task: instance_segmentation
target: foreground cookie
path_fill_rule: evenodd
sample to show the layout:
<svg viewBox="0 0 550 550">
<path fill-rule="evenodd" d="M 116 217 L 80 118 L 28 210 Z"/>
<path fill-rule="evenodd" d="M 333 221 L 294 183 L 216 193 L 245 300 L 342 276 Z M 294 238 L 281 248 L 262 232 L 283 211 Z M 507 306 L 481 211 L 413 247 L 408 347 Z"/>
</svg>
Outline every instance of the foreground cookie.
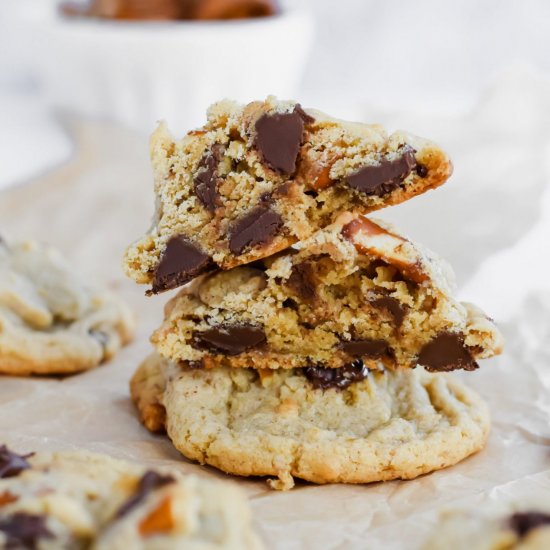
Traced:
<svg viewBox="0 0 550 550">
<path fill-rule="evenodd" d="M 193 476 L 184 476 L 177 472 L 146 470 L 138 465 L 87 452 L 43 453 L 21 456 L 2 446 L 0 452 L 0 489 L 0 547 L 45 550 L 75 549 L 110 550 L 122 549 L 143 550 L 192 548 L 245 550 L 260 549 L 261 544 L 251 531 L 249 509 L 243 496 L 235 489 L 225 484 L 203 480 Z"/>
<path fill-rule="evenodd" d="M 180 141 L 175 141 L 162 125 L 153 136 L 151 146 L 158 208 L 149 233 L 128 249 L 125 258 L 126 272 L 138 283 L 151 284 L 153 294 L 177 287 L 216 266 L 226 269 L 268 256 L 310 236 L 314 231 L 331 223 L 338 213 L 349 210 L 365 213 L 398 203 L 443 184 L 452 172 L 450 160 L 435 144 L 402 132 L 388 136 L 381 126 L 341 122 L 316 111 L 305 112 L 297 103 L 269 98 L 264 102 L 255 102 L 243 107 L 227 100 L 213 105 L 208 112 L 208 121 L 202 129 L 192 131 Z"/>
<path fill-rule="evenodd" d="M 0 240 L 0 373 L 15 375 L 72 373 L 93 368 L 112 356 L 132 338 L 134 327 L 134 320 L 128 308 L 109 292 L 95 288 L 82 281 L 56 250 L 46 245 L 30 241 L 9 243 Z"/>
<path fill-rule="evenodd" d="M 473 391 L 444 375 L 404 369 L 394 371 L 350 373 L 339 369 L 329 369 L 329 375 L 304 369 L 260 371 L 249 369 L 195 369 L 178 367 L 154 354 L 138 369 L 131 383 L 132 395 L 147 426 L 159 429 L 162 421 L 175 447 L 188 458 L 214 466 L 228 473 L 246 476 L 277 476 L 279 480 L 271 483 L 277 489 L 287 489 L 293 487 L 293 476 L 317 483 L 363 483 L 401 478 L 408 479 L 455 464 L 484 446 L 490 423 L 487 406 Z M 163 406 L 165 415 L 158 413 Z"/>
<path fill-rule="evenodd" d="M 164 323 L 151 338 L 160 353 L 169 359 L 188 362 L 193 366 L 217 367 L 292 368 L 310 367 L 317 368 L 348 366 L 359 360 L 369 368 L 376 368 L 382 363 L 387 367 L 414 367 L 419 364 L 432 371 L 471 370 L 477 367 L 476 360 L 500 353 L 503 339 L 494 323 L 475 306 L 458 303 L 452 296 L 452 273 L 445 263 L 426 250 L 363 216 L 342 214 L 335 223 L 300 244 L 299 249 L 254 264 L 218 272 L 190 285 L 168 304 Z"/>
<path fill-rule="evenodd" d="M 454 511 L 445 513 L 439 523 L 435 533 L 422 549 L 425 550 L 546 550 L 550 548 L 550 506 L 547 499 L 546 504 L 531 506 L 520 506 L 506 513 L 496 514 L 491 514 L 479 509 L 468 511 Z"/>
</svg>

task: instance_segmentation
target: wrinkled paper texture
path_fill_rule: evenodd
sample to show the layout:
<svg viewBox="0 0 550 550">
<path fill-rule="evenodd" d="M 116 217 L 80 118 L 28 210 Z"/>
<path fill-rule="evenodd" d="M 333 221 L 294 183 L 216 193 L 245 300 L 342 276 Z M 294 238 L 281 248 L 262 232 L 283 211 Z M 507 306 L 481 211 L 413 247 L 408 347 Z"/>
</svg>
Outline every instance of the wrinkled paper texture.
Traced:
<svg viewBox="0 0 550 550">
<path fill-rule="evenodd" d="M 22 451 L 84 448 L 151 465 L 169 465 L 207 477 L 231 479 L 247 492 L 253 509 L 255 525 L 268 548 L 289 550 L 301 548 L 409 550 L 419 548 L 437 521 L 438 511 L 452 506 L 485 507 L 492 502 L 550 493 L 550 82 L 523 70 L 502 76 L 469 114 L 449 118 L 424 117 L 414 113 L 386 114 L 367 107 L 357 117 L 431 137 L 451 152 L 456 172 L 446 187 L 379 214 L 448 259 L 456 269 L 460 298 L 478 303 L 501 324 L 507 340 L 505 355 L 485 363 L 475 373 L 457 373 L 490 402 L 494 426 L 486 450 L 456 466 L 418 479 L 359 486 L 298 484 L 294 490 L 284 493 L 270 491 L 262 480 L 239 480 L 183 460 L 164 436 L 152 436 L 139 423 L 128 393 L 128 380 L 138 364 L 151 350 L 147 335 L 159 324 L 166 295 L 146 299 L 144 289 L 125 279 L 120 266 L 124 247 L 146 230 L 153 210 L 152 181 L 146 142 L 128 131 L 62 117 L 62 124 L 77 143 L 77 153 L 69 163 L 27 185 L 0 193 L 0 232 L 12 238 L 27 237 L 43 239 L 59 247 L 81 272 L 119 292 L 134 308 L 140 321 L 136 340 L 107 365 L 87 373 L 66 378 L 21 379 L 2 377 L 0 385 L 0 440 Z"/>
</svg>

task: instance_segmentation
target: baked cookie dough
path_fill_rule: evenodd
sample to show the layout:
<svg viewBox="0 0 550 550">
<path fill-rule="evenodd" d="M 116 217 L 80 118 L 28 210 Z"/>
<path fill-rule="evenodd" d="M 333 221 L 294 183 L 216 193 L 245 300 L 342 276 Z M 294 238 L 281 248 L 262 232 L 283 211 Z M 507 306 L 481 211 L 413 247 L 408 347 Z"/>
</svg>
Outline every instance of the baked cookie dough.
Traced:
<svg viewBox="0 0 550 550">
<path fill-rule="evenodd" d="M 176 365 L 154 354 L 138 370 L 131 383 L 132 394 L 145 424 L 158 426 L 158 415 L 151 424 L 148 413 L 164 406 L 166 430 L 175 447 L 187 458 L 216 467 L 228 473 L 244 476 L 276 476 L 271 486 L 278 489 L 291 489 L 294 477 L 317 483 L 364 483 L 397 479 L 408 479 L 453 465 L 483 448 L 488 436 L 490 421 L 487 405 L 475 392 L 444 374 L 431 374 L 418 369 L 412 370 L 343 372 L 331 368 L 329 378 L 302 369 L 258 371 L 253 369 L 195 369 Z"/>
<path fill-rule="evenodd" d="M 506 512 L 495 513 L 489 512 L 485 509 L 448 511 L 443 514 L 433 535 L 422 550 L 548 550 L 550 546 L 550 505 L 547 499 L 546 502 L 533 505 L 515 505 Z"/>
<path fill-rule="evenodd" d="M 48 374 L 68 374 L 93 368 L 111 357 L 125 344 L 131 340 L 134 330 L 134 319 L 126 305 L 108 291 L 91 286 L 77 276 L 74 270 L 56 250 L 47 245 L 33 241 L 11 242 L 0 240 L 0 373 L 13 375 Z"/>
<path fill-rule="evenodd" d="M 171 471 L 147 470 L 135 464 L 87 452 L 41 453 L 21 456 L 2 445 L 0 449 L 0 502 L 0 548 L 31 548 L 37 550 L 166 550 L 183 548 L 197 550 L 258 550 L 263 547 L 252 532 L 250 513 L 246 500 L 239 491 L 225 483 L 209 481 Z"/>
<path fill-rule="evenodd" d="M 453 171 L 447 155 L 435 144 L 402 131 L 389 136 L 381 126 L 339 121 L 317 111 L 303 109 L 294 101 L 279 101 L 270 96 L 266 101 L 257 101 L 244 106 L 225 100 L 209 108 L 207 122 L 202 128 L 189 132 L 182 140 L 174 140 L 162 124 L 153 135 L 151 143 L 152 162 L 155 175 L 156 211 L 152 226 L 146 235 L 128 248 L 124 262 L 127 274 L 137 282 L 151 285 L 150 292 L 155 293 L 178 287 L 217 266 L 227 269 L 269 256 L 309 237 L 313 232 L 330 224 L 338 214 L 348 210 L 365 213 L 399 203 L 444 183 Z"/>
<path fill-rule="evenodd" d="M 360 215 L 345 213 L 334 224 L 316 233 L 292 250 L 258 262 L 205 276 L 184 288 L 167 306 L 165 320 L 151 340 L 162 355 L 174 361 L 184 361 L 192 366 L 215 367 L 251 367 L 259 369 L 294 368 L 339 368 L 360 360 L 369 368 L 378 368 L 382 363 L 386 368 L 423 366 L 429 371 L 471 370 L 477 367 L 476 361 L 500 353 L 502 346 L 502 336 L 491 319 L 475 306 L 460 303 L 453 298 L 453 275 L 449 266 L 429 251 L 407 240 L 388 227 Z"/>
</svg>

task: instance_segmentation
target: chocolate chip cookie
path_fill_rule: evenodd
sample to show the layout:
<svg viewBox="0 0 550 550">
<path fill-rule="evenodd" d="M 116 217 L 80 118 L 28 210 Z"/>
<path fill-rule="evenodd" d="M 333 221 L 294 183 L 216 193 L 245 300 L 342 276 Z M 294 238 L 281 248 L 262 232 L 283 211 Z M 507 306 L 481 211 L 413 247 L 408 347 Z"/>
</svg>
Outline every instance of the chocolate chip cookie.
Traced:
<svg viewBox="0 0 550 550">
<path fill-rule="evenodd" d="M 341 368 L 359 361 L 368 369 L 424 366 L 429 371 L 472 370 L 477 368 L 477 360 L 499 354 L 502 347 L 502 338 L 494 322 L 473 305 L 458 302 L 453 297 L 453 275 L 446 263 L 424 248 L 404 238 L 388 226 L 359 215 L 345 213 L 329 226 L 299 244 L 296 248 L 248 265 L 204 276 L 182 290 L 167 306 L 164 324 L 152 335 L 152 341 L 162 356 L 197 367 L 250 367 L 259 369 L 296 368 Z"/>
<path fill-rule="evenodd" d="M 353 369 L 330 369 L 330 376 L 306 369 L 265 370 L 220 368 L 210 369 L 181 367 L 153 354 L 138 370 L 132 382 L 132 394 L 147 426 L 149 412 L 164 406 L 166 431 L 177 449 L 187 458 L 216 467 L 228 473 L 244 476 L 275 476 L 272 486 L 278 489 L 291 489 L 295 477 L 318 483 L 364 483 L 401 478 L 408 479 L 455 464 L 483 447 L 488 434 L 490 421 L 487 406 L 473 391 L 444 374 L 432 374 L 421 370 L 367 371 L 358 366 Z"/>
<path fill-rule="evenodd" d="M 115 296 L 103 289 L 96 288 L 80 278 L 60 254 L 50 246 L 33 241 L 11 242 L 0 240 L 0 373 L 15 375 L 72 373 L 93 368 L 111 357 L 133 337 L 134 319 L 128 308 Z"/>
<path fill-rule="evenodd" d="M 138 283 L 150 284 L 152 293 L 173 289 L 216 267 L 227 269 L 267 257 L 309 237 L 313 232 L 332 223 L 338 214 L 347 211 L 366 213 L 403 201 L 443 184 L 453 171 L 447 155 L 433 143 L 403 132 L 388 135 L 381 126 L 337 121 L 318 111 L 304 110 L 298 103 L 271 98 L 244 106 L 228 101 L 219 102 L 210 108 L 207 122 L 202 128 L 189 132 L 181 141 L 172 138 L 163 124 L 154 134 L 151 143 L 152 161 L 155 175 L 156 211 L 152 226 L 146 235 L 128 248 L 124 263 L 128 275 Z"/>
<path fill-rule="evenodd" d="M 485 509 L 447 511 L 442 517 L 435 532 L 422 550 L 545 550 L 550 548 L 550 507 L 547 501 L 533 506 L 519 505 L 506 512 L 494 513 L 489 512 Z"/>
<path fill-rule="evenodd" d="M 208 481 L 174 471 L 147 470 L 135 464 L 87 452 L 43 453 L 20 455 L 1 445 L 0 453 L 0 548 L 25 548 L 41 550 L 112 550 L 124 548 L 135 550 L 193 548 L 244 550 L 259 550 L 262 546 L 251 530 L 249 510 L 245 498 L 234 488 L 224 483 Z"/>
</svg>

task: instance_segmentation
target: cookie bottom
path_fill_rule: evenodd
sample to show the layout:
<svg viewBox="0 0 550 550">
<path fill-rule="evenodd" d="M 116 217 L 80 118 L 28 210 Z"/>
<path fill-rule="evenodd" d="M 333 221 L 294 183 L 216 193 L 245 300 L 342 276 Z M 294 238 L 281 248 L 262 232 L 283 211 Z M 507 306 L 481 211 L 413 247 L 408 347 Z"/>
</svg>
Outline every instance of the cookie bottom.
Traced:
<svg viewBox="0 0 550 550">
<path fill-rule="evenodd" d="M 153 354 L 139 368 L 131 383 L 132 394 L 146 426 L 155 429 L 165 428 L 175 447 L 187 458 L 213 466 L 227 473 L 244 476 L 277 476 L 270 484 L 277 489 L 290 489 L 294 484 L 294 477 L 317 483 L 365 483 L 397 479 L 408 479 L 453 465 L 481 449 L 488 438 L 490 419 L 487 405 L 477 394 L 459 382 L 445 375 L 407 369 L 371 373 L 365 380 L 354 383 L 342 390 L 314 388 L 300 370 L 258 371 L 251 369 L 183 369 Z"/>
</svg>

